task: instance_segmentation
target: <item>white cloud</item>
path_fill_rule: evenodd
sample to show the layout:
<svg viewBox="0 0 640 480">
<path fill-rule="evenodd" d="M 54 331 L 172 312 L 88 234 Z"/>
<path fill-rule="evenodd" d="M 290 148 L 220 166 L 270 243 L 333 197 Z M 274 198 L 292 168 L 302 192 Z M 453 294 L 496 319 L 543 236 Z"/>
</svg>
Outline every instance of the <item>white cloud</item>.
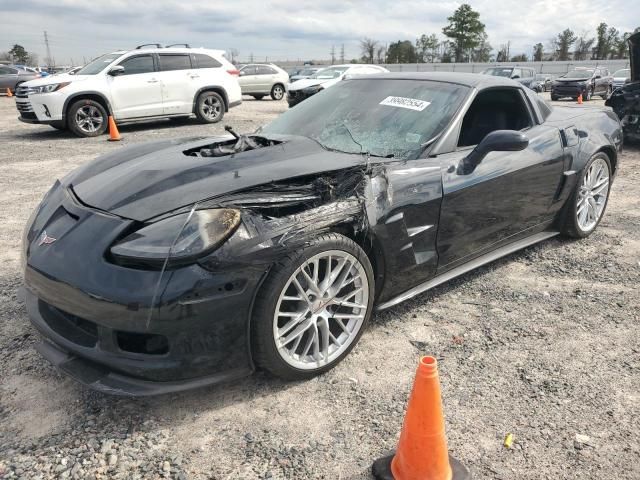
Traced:
<svg viewBox="0 0 640 480">
<path fill-rule="evenodd" d="M 236 48 L 244 59 L 253 54 L 258 59 L 289 59 L 328 58 L 331 46 L 335 44 L 337 54 L 344 43 L 347 59 L 359 56 L 358 39 L 367 36 L 385 43 L 401 39 L 413 40 L 422 33 L 436 33 L 440 38 L 447 18 L 462 2 L 411 0 L 401 2 L 340 0 L 239 0 L 211 3 L 183 0 L 86 2 L 82 0 L 0 0 L 0 9 L 3 13 L 0 29 L 0 50 L 7 50 L 16 42 L 45 58 L 42 30 L 48 30 L 52 52 L 58 63 L 78 62 L 116 48 L 129 48 L 141 43 L 154 42 L 166 43 L 187 42 L 193 45 L 225 49 Z M 531 53 L 533 44 L 540 42 L 546 45 L 552 37 L 567 27 L 579 34 L 585 31 L 595 36 L 595 26 L 604 21 L 624 32 L 640 26 L 640 2 L 625 0 L 584 0 L 579 3 L 554 0 L 535 0 L 525 3 L 520 0 L 469 0 L 473 8 L 480 12 L 481 20 L 486 24 L 489 40 L 495 48 L 511 40 L 511 53 Z"/>
</svg>

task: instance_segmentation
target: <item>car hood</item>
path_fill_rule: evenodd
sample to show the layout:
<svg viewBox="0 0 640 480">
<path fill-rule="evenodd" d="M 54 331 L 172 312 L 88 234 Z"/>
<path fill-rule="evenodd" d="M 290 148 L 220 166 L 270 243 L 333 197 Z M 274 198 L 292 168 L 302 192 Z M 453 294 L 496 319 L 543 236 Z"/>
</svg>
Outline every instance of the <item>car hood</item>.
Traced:
<svg viewBox="0 0 640 480">
<path fill-rule="evenodd" d="M 91 75 L 78 75 L 60 74 L 55 75 L 51 75 L 28 81 L 23 83 L 23 85 L 29 87 L 33 87 L 52 84 L 53 83 L 72 82 L 81 81 L 85 80 L 90 77 L 94 77 Z"/>
<path fill-rule="evenodd" d="M 210 148 L 217 143 L 229 142 L 230 136 L 211 138 L 192 138 L 148 143 L 125 148 L 98 158 L 75 171 L 61 182 L 70 187 L 81 202 L 91 207 L 133 220 L 144 221 L 171 211 L 197 202 L 272 182 L 364 165 L 365 161 L 361 155 L 327 151 L 316 142 L 305 137 L 281 136 L 268 137 L 283 142 L 277 145 L 255 149 L 220 157 L 201 157 L 184 155 L 184 151 L 202 148 Z"/>
<path fill-rule="evenodd" d="M 334 82 L 338 79 L 319 79 L 307 78 L 305 79 L 297 80 L 289 85 L 289 90 L 299 90 L 313 86 L 318 85 L 322 85 L 326 84 L 330 82 Z"/>
<path fill-rule="evenodd" d="M 640 81 L 640 32 L 632 35 L 628 40 L 629 44 L 630 58 L 630 81 L 635 82 Z"/>
</svg>

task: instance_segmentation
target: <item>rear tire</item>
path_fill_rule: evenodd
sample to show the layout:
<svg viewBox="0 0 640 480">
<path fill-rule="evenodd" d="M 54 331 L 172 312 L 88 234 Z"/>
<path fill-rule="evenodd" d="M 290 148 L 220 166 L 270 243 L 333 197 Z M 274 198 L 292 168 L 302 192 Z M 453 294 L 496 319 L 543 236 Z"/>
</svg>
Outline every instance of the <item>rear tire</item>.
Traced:
<svg viewBox="0 0 640 480">
<path fill-rule="evenodd" d="M 106 110 L 101 104 L 94 100 L 88 99 L 81 99 L 72 104 L 68 111 L 67 119 L 67 123 L 69 130 L 79 137 L 95 137 L 104 134 L 107 129 L 108 115 Z"/>
<path fill-rule="evenodd" d="M 285 94 L 285 87 L 281 84 L 277 84 L 272 87 L 270 96 L 273 100 L 278 101 L 283 99 Z"/>
<path fill-rule="evenodd" d="M 328 371 L 345 358 L 358 341 L 368 322 L 372 311 L 375 291 L 373 271 L 366 253 L 351 239 L 336 233 L 328 233 L 315 238 L 309 245 L 289 254 L 275 264 L 256 296 L 251 325 L 251 337 L 253 357 L 258 366 L 279 377 L 290 380 L 304 380 Z"/>
<path fill-rule="evenodd" d="M 610 191 L 611 173 L 611 163 L 608 155 L 603 152 L 599 152 L 592 156 L 580 173 L 575 187 L 565 206 L 560 226 L 561 234 L 573 238 L 584 238 L 590 235 L 599 224 L 605 213 Z"/>
<path fill-rule="evenodd" d="M 196 116 L 201 123 L 215 123 L 219 122 L 223 119 L 225 111 L 225 104 L 221 95 L 213 91 L 205 91 L 200 94 L 197 99 L 195 112 Z"/>
</svg>

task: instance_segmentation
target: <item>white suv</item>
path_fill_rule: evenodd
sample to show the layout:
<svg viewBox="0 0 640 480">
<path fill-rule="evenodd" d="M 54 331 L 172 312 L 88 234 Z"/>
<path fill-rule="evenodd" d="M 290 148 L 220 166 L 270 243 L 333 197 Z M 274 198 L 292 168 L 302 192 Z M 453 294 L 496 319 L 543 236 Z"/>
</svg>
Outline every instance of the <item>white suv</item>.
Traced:
<svg viewBox="0 0 640 480">
<path fill-rule="evenodd" d="M 219 122 L 230 108 L 241 104 L 241 91 L 238 81 L 238 70 L 224 57 L 224 51 L 191 48 L 185 43 L 183 49 L 171 46 L 163 48 L 158 44 L 140 45 L 133 51 L 118 51 L 98 57 L 73 75 L 63 74 L 26 82 L 20 85 L 16 93 L 16 105 L 20 115 L 19 119 L 24 122 L 48 124 L 58 129 L 67 128 L 77 135 L 83 137 L 91 137 L 105 133 L 109 114 L 119 123 L 154 118 L 185 118 L 193 114 L 201 121 L 207 123 Z"/>
</svg>

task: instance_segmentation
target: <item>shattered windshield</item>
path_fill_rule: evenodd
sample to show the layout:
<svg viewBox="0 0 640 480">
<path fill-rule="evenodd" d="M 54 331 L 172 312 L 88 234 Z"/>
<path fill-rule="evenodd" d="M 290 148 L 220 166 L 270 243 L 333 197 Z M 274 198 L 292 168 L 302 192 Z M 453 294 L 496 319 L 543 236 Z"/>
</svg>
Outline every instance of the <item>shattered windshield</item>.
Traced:
<svg viewBox="0 0 640 480">
<path fill-rule="evenodd" d="M 442 132 L 458 109 L 467 92 L 466 86 L 430 81 L 378 79 L 364 79 L 345 81 L 308 99 L 286 112 L 264 128 L 261 133 L 304 136 L 315 140 L 325 148 L 350 153 L 365 153 L 375 156 L 408 159 L 417 158 L 429 142 Z"/>
<path fill-rule="evenodd" d="M 590 78 L 593 74 L 593 70 L 572 70 L 568 72 L 562 77 L 567 78 L 582 78 L 586 79 Z"/>
</svg>

